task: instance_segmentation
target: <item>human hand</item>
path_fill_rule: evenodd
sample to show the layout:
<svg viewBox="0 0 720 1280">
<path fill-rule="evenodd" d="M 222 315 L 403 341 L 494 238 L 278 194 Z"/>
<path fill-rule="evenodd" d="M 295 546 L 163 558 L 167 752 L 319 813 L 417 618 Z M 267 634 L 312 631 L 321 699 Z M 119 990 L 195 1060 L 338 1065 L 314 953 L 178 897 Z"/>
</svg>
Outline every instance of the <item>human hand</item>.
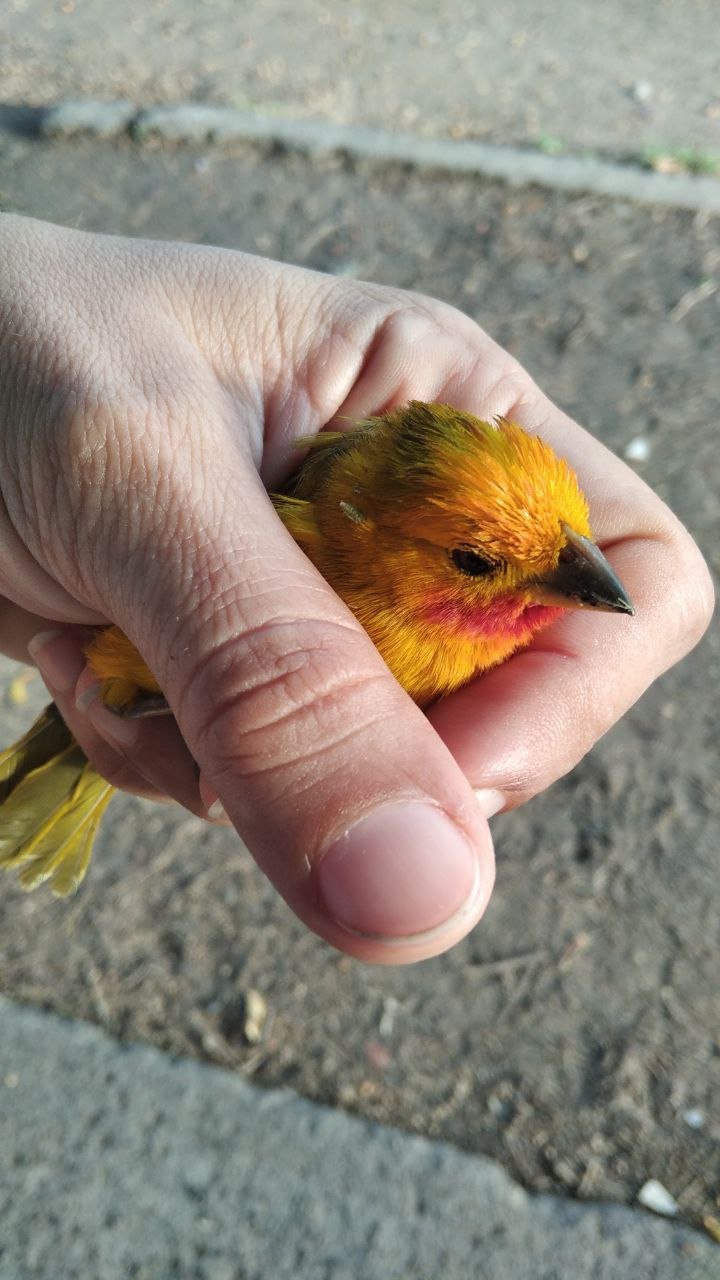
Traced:
<svg viewBox="0 0 720 1280">
<path fill-rule="evenodd" d="M 24 658 L 28 639 L 53 628 L 61 634 L 32 651 L 56 702 L 94 766 L 118 787 L 168 794 L 202 815 L 217 795 L 262 867 L 304 922 L 344 952 L 393 964 L 438 953 L 460 939 L 480 919 L 491 892 L 494 865 L 486 816 L 529 799 L 571 768 L 660 672 L 687 652 L 703 631 L 712 609 L 709 577 L 690 536 L 635 474 L 550 403 L 521 368 L 466 317 L 441 303 L 382 287 L 335 279 L 227 251 L 102 238 L 5 216 L 0 222 L 0 395 L 0 648 Z M 637 607 L 633 620 L 572 612 L 518 655 L 422 715 L 392 679 L 363 631 L 283 529 L 262 487 L 278 487 L 294 463 L 293 441 L 332 422 L 379 412 L 412 398 L 447 401 L 487 419 L 499 413 L 543 434 L 574 465 L 591 507 L 594 530 Z M 83 626 L 113 621 L 127 633 L 158 678 L 177 720 L 125 721 L 93 702 L 79 710 L 74 699 L 90 684 L 82 656 Z"/>
</svg>

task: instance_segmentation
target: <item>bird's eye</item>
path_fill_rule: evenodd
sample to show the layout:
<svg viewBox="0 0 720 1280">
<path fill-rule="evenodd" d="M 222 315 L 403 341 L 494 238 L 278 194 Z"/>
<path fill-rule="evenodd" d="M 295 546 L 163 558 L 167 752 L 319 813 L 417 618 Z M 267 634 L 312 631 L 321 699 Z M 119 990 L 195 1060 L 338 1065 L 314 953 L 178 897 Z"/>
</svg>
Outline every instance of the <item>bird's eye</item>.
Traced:
<svg viewBox="0 0 720 1280">
<path fill-rule="evenodd" d="M 497 565 L 470 548 L 464 547 L 459 547 L 451 550 L 450 557 L 454 565 L 464 574 L 474 577 L 478 577 L 488 575 L 496 569 Z"/>
</svg>

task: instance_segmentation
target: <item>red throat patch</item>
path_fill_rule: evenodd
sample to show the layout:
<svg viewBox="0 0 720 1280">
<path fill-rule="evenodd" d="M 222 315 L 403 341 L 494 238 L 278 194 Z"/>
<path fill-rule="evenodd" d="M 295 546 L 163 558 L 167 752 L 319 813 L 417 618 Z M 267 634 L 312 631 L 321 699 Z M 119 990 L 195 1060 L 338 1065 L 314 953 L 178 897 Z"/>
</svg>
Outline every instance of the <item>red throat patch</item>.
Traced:
<svg viewBox="0 0 720 1280">
<path fill-rule="evenodd" d="M 490 604 L 472 609 L 454 600 L 443 597 L 430 601 L 423 610 L 424 621 L 444 628 L 456 636 L 477 640 L 503 637 L 520 641 L 552 623 L 566 611 L 560 607 L 529 603 L 516 595 L 493 600 Z"/>
</svg>

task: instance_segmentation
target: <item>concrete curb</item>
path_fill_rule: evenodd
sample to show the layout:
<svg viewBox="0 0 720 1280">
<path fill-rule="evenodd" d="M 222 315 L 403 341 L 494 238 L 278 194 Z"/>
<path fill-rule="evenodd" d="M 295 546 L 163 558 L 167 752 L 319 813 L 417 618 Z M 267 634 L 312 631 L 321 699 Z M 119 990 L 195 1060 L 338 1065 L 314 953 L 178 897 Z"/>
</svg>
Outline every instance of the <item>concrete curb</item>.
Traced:
<svg viewBox="0 0 720 1280">
<path fill-rule="evenodd" d="M 574 1204 L 546 1196 L 530 1197 L 494 1162 L 314 1105 L 287 1091 L 257 1090 L 239 1077 L 195 1062 L 172 1060 L 154 1049 L 121 1046 L 86 1024 L 67 1021 L 0 1000 L 0 1125 L 3 1157 L 0 1166 L 0 1280 L 126 1280 L 130 1275 L 155 1280 L 358 1280 L 530 1280 L 715 1280 L 720 1277 L 720 1250 L 683 1226 L 618 1206 Z"/>
<path fill-rule="evenodd" d="M 720 213 L 720 181 L 706 176 L 661 174 L 592 157 L 548 155 L 531 150 L 448 139 L 428 139 L 363 127 L 258 115 L 226 107 L 201 103 L 140 109 L 127 101 L 103 102 L 80 100 L 42 109 L 6 108 L 0 115 L 0 130 L 35 134 L 47 138 L 70 138 L 85 134 L 105 138 L 129 134 L 140 142 L 152 141 L 218 145 L 242 142 L 260 146 L 275 146 L 311 154 L 342 154 L 352 160 L 401 164 L 427 170 L 473 175 L 502 181 L 514 186 L 534 185 L 575 194 L 589 194 L 714 214 Z"/>
</svg>

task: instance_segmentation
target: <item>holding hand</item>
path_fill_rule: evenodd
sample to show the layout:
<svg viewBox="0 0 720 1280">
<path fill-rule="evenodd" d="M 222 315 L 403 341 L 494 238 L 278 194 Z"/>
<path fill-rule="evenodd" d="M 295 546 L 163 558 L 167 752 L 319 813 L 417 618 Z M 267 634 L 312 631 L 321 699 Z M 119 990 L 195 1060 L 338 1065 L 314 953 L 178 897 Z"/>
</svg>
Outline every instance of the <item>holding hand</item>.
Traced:
<svg viewBox="0 0 720 1280">
<path fill-rule="evenodd" d="M 22 659 L 28 642 L 56 702 L 89 759 L 114 785 L 169 794 L 202 815 L 218 796 L 258 861 L 303 921 L 350 955 L 392 963 L 439 953 L 463 936 L 481 916 L 493 887 L 492 851 L 486 815 L 529 798 L 567 771 L 661 671 L 684 654 L 702 633 L 712 608 L 708 574 L 687 532 L 632 472 L 549 402 L 520 367 L 463 315 L 440 303 L 381 287 L 330 278 L 226 251 L 95 237 L 5 216 L 0 223 L 0 410 L 0 645 Z M 365 632 L 284 530 L 264 490 L 280 486 L 295 462 L 294 439 L 413 399 L 444 401 L 486 419 L 502 414 L 539 433 L 573 465 L 590 505 L 593 529 L 637 608 L 634 620 L 572 612 L 506 663 L 434 706 L 426 719 L 394 681 Z M 93 690 L 82 653 L 85 626 L 116 622 L 153 670 L 178 722 L 121 720 L 86 695 Z"/>
</svg>

